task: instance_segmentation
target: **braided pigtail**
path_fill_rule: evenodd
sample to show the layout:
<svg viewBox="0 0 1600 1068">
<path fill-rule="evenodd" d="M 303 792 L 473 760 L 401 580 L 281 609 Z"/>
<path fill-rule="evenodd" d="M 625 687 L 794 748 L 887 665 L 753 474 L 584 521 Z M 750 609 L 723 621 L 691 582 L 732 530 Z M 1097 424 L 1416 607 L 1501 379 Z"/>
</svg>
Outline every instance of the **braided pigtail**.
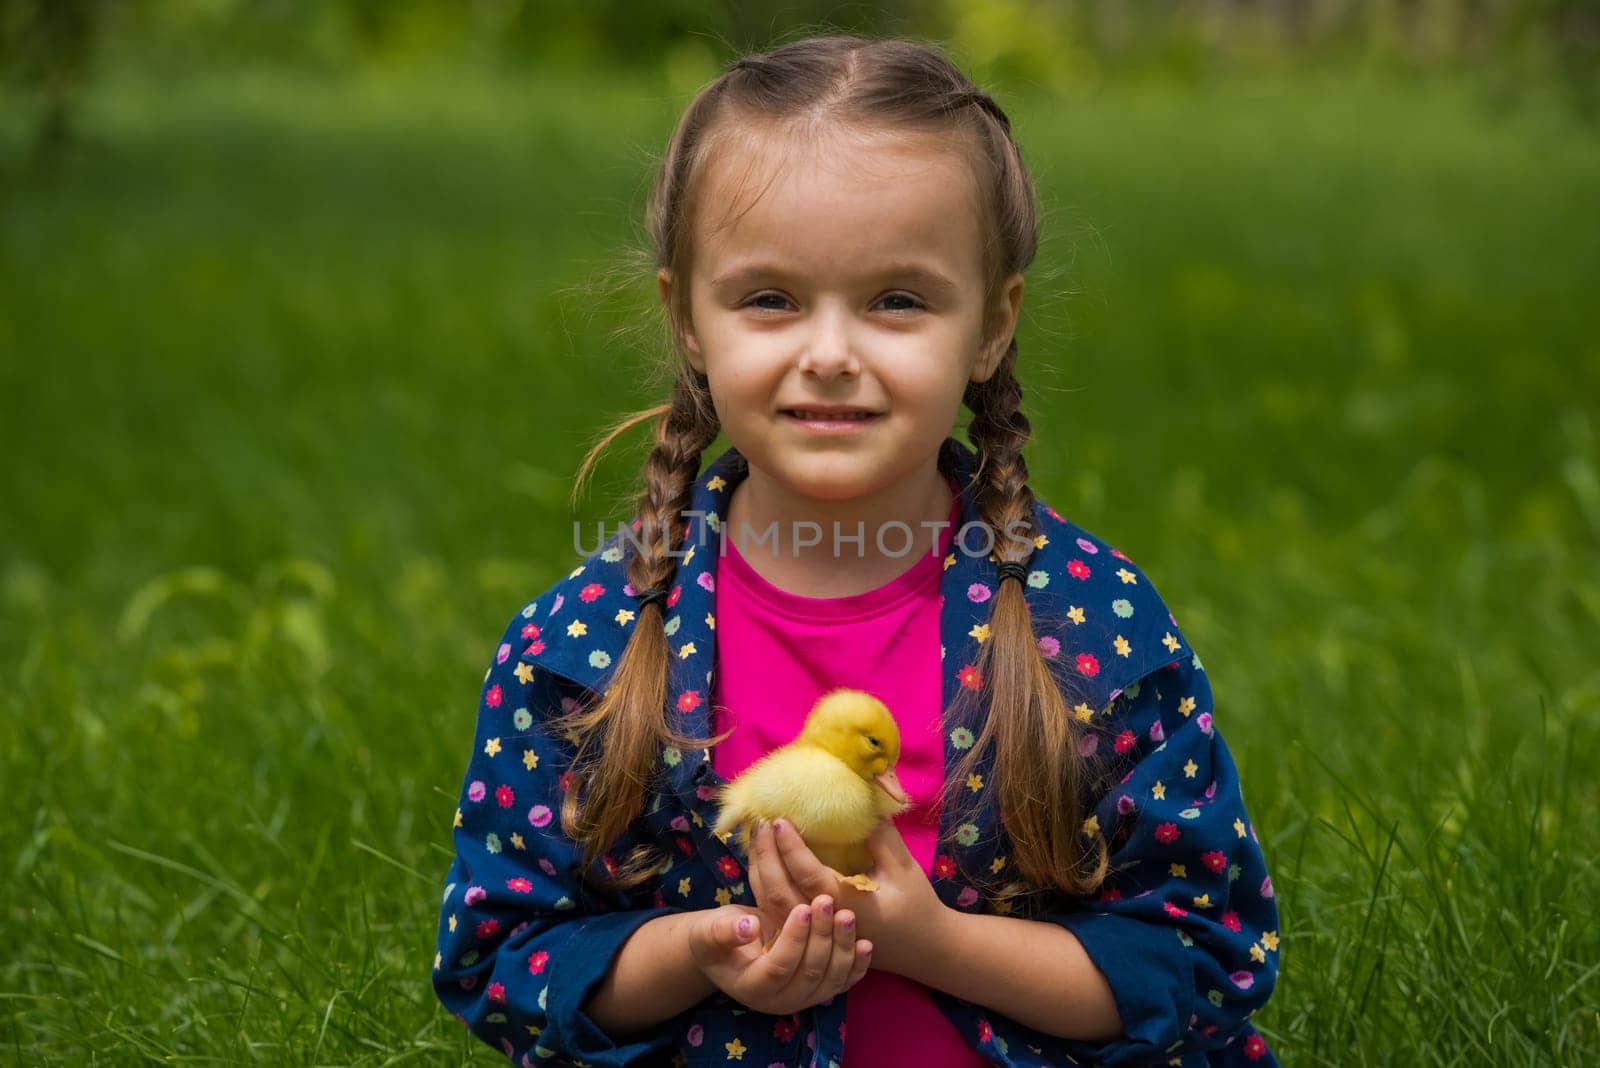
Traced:
<svg viewBox="0 0 1600 1068">
<path fill-rule="evenodd" d="M 707 740 L 683 736 L 671 728 L 667 703 L 669 652 L 663 625 L 666 608 L 662 597 L 643 598 L 631 633 L 604 694 L 590 707 L 577 709 L 557 720 L 552 729 L 566 734 L 575 744 L 572 779 L 561 807 L 562 830 L 582 848 L 582 869 L 589 878 L 591 864 L 613 843 L 639 813 L 660 769 L 660 752 L 666 745 L 690 750 L 707 744 Z M 644 486 L 638 506 L 639 540 L 645 551 L 634 553 L 627 564 L 628 581 L 635 591 L 670 590 L 677 565 L 673 556 L 688 536 L 682 515 L 691 502 L 702 454 L 715 438 L 719 427 L 703 378 L 686 366 L 680 368 L 669 403 L 623 421 L 595 447 L 584 464 L 585 473 L 601 450 L 626 429 L 655 415 L 656 443 L 644 465 Z M 614 885 L 594 876 L 601 885 L 632 889 L 652 876 L 661 859 L 660 850 L 641 845 L 623 866 L 605 865 Z"/>
<path fill-rule="evenodd" d="M 1079 750 L 1076 720 L 1039 648 L 1019 572 L 1005 565 L 1026 565 L 1036 545 L 1035 502 L 1022 452 L 1032 429 L 1021 409 L 1022 390 L 1013 372 L 1018 350 L 1013 338 L 994 373 L 986 381 L 969 385 L 965 399 L 973 414 L 968 433 L 980 460 L 975 480 L 977 511 L 995 533 L 996 554 L 1004 568 L 989 616 L 990 637 L 982 643 L 976 665 L 989 690 L 992 704 L 979 736 L 950 780 L 956 789 L 967 783 L 987 745 L 994 744 L 996 794 L 1016 864 L 1010 880 L 994 891 L 993 898 L 1004 907 L 1045 887 L 1083 896 L 1097 890 L 1108 866 L 1102 838 L 1087 844 L 1081 833 L 1085 780 L 1088 772 Z"/>
</svg>

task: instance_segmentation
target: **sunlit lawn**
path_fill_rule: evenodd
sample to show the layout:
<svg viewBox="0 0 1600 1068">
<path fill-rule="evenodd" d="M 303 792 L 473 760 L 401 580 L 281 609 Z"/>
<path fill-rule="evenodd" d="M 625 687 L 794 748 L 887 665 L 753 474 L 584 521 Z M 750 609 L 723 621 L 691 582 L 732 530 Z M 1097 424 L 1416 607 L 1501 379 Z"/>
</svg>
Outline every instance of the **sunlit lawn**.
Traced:
<svg viewBox="0 0 1600 1068">
<path fill-rule="evenodd" d="M 474 1050 L 428 988 L 436 908 L 479 679 L 509 613 L 575 565 L 566 495 L 578 457 L 603 420 L 656 396 L 641 384 L 656 333 L 613 334 L 650 307 L 647 277 L 620 292 L 599 277 L 636 234 L 648 169 L 682 100 L 657 86 L 596 74 L 592 82 L 408 76 L 336 84 L 279 74 L 157 81 L 110 75 L 87 103 L 82 143 L 54 183 L 18 178 L 22 125 L 14 99 L 0 116 L 0 666 L 5 714 L 0 720 L 0 1045 L 17 1063 L 164 1060 L 442 1063 Z M 1600 851 L 1600 336 L 1592 297 L 1600 271 L 1600 143 L 1551 104 L 1488 108 L 1465 86 L 1422 89 L 1307 82 L 1198 91 L 1126 87 L 1063 102 L 1005 94 L 1044 196 L 1048 244 L 1031 280 L 1021 347 L 1037 492 L 1145 565 L 1205 659 L 1282 905 L 1283 980 L 1259 1022 L 1289 1064 L 1575 1064 L 1600 1057 L 1596 851 Z M 616 522 L 640 451 L 618 449 L 578 516 Z"/>
</svg>

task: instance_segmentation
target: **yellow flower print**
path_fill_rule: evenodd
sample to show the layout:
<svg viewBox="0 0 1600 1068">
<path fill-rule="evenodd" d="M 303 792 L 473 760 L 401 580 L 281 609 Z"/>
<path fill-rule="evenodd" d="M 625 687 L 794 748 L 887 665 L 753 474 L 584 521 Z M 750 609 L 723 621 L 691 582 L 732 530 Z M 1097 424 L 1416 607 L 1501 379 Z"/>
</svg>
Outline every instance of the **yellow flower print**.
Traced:
<svg viewBox="0 0 1600 1068">
<path fill-rule="evenodd" d="M 1274 951 L 1278 950 L 1279 938 L 1275 930 L 1264 932 L 1261 938 L 1262 943 L 1266 949 Z"/>
<path fill-rule="evenodd" d="M 1114 640 L 1114 647 L 1117 654 L 1123 657 L 1129 657 L 1131 653 L 1131 645 L 1120 633 Z"/>
<path fill-rule="evenodd" d="M 1165 785 L 1161 781 L 1157 781 L 1152 788 L 1152 796 L 1157 800 L 1165 800 L 1166 790 Z"/>
<path fill-rule="evenodd" d="M 1006 857 L 1002 856 L 996 858 L 991 864 L 991 873 L 998 873 L 1003 869 L 1007 861 Z"/>
<path fill-rule="evenodd" d="M 457 928 L 458 922 L 457 917 L 453 912 L 448 919 L 448 927 L 449 931 L 454 932 Z"/>
<path fill-rule="evenodd" d="M 715 630 L 716 626 L 716 622 L 714 614 L 708 612 L 705 618 L 705 623 L 708 630 Z"/>
<path fill-rule="evenodd" d="M 1169 867 L 1169 872 L 1172 877 L 1177 878 L 1187 878 L 1186 865 L 1179 863 L 1172 863 Z"/>
<path fill-rule="evenodd" d="M 1075 706 L 1073 711 L 1077 719 L 1081 722 L 1088 723 L 1092 720 L 1093 712 L 1091 708 L 1085 703 L 1080 703 Z"/>
<path fill-rule="evenodd" d="M 538 754 L 532 749 L 525 749 L 522 760 L 526 770 L 532 771 L 538 766 L 539 760 Z"/>
<path fill-rule="evenodd" d="M 463 816 L 461 811 L 458 807 L 455 812 L 453 823 L 453 827 L 458 828 L 463 827 Z"/>
<path fill-rule="evenodd" d="M 1212 904 L 1208 893 L 1196 896 L 1192 899 L 1194 907 L 1199 908 L 1210 908 Z"/>
<path fill-rule="evenodd" d="M 1036 535 L 1034 542 L 1036 549 L 1042 549 L 1049 544 L 1049 538 L 1043 533 Z"/>
<path fill-rule="evenodd" d="M 1116 573 L 1119 578 L 1125 584 L 1137 584 L 1137 577 L 1132 572 L 1125 568 L 1119 568 Z"/>
<path fill-rule="evenodd" d="M 1258 963 L 1264 963 L 1266 959 L 1266 952 L 1259 943 L 1251 945 L 1249 952 L 1252 960 Z"/>
<path fill-rule="evenodd" d="M 685 877 L 679 880 L 677 889 L 680 896 L 686 898 L 689 896 L 692 885 L 691 878 Z"/>
<path fill-rule="evenodd" d="M 1181 647 L 1181 643 L 1168 631 L 1162 640 L 1168 651 L 1174 653 Z"/>
<path fill-rule="evenodd" d="M 1246 837 L 1247 829 L 1246 825 L 1240 818 L 1236 818 L 1233 824 L 1237 837 L 1242 838 Z"/>
<path fill-rule="evenodd" d="M 526 846 L 525 841 L 520 834 L 515 832 L 511 834 L 510 839 L 513 848 L 519 851 L 525 850 Z"/>
<path fill-rule="evenodd" d="M 727 1051 L 727 1059 L 732 1060 L 736 1059 L 742 1060 L 743 1056 L 747 1049 L 739 1038 L 735 1037 L 732 1041 L 725 1043 L 725 1047 Z"/>
<path fill-rule="evenodd" d="M 1088 836 L 1099 834 L 1100 828 L 1097 816 L 1092 815 L 1083 822 L 1082 831 L 1083 835 Z"/>
<path fill-rule="evenodd" d="M 685 659 L 689 656 L 697 652 L 696 645 L 692 642 L 687 642 L 679 649 L 677 654 L 680 659 Z"/>
<path fill-rule="evenodd" d="M 635 619 L 635 613 L 631 610 L 625 608 L 619 610 L 614 617 L 614 621 L 620 626 L 625 625 L 631 622 Z"/>
<path fill-rule="evenodd" d="M 519 663 L 515 669 L 515 675 L 519 682 L 525 685 L 531 682 L 535 673 L 532 665 L 525 663 Z"/>
<path fill-rule="evenodd" d="M 499 738 L 490 738 L 486 741 L 484 749 L 485 754 L 491 757 L 496 756 L 501 750 L 501 743 Z"/>
<path fill-rule="evenodd" d="M 711 491 L 717 491 L 726 487 L 727 483 L 720 475 L 713 475 L 706 484 L 706 488 Z"/>
<path fill-rule="evenodd" d="M 1179 700 L 1178 711 L 1186 717 L 1190 716 L 1196 707 L 1195 697 L 1187 696 Z"/>
<path fill-rule="evenodd" d="M 1080 606 L 1070 605 L 1067 612 L 1067 618 L 1075 625 L 1080 625 L 1084 623 L 1086 617 L 1083 609 Z"/>
<path fill-rule="evenodd" d="M 1183 767 L 1186 778 L 1194 778 L 1199 767 L 1190 758 Z"/>
<path fill-rule="evenodd" d="M 983 777 L 975 773 L 968 776 L 966 783 L 969 789 L 976 793 L 983 788 Z"/>
<path fill-rule="evenodd" d="M 569 624 L 566 630 L 567 635 L 571 637 L 579 637 L 584 636 L 587 632 L 586 624 L 579 620 L 576 620 Z"/>
<path fill-rule="evenodd" d="M 969 632 L 969 636 L 973 637 L 980 644 L 987 640 L 990 636 L 991 631 L 990 626 L 986 623 L 982 623 L 974 626 Z"/>
<path fill-rule="evenodd" d="M 725 906 L 731 903 L 733 895 L 726 887 L 719 887 L 713 896 L 719 906 Z"/>
<path fill-rule="evenodd" d="M 956 563 L 956 557 L 953 553 L 948 555 L 944 558 L 942 570 L 947 570 Z"/>
</svg>

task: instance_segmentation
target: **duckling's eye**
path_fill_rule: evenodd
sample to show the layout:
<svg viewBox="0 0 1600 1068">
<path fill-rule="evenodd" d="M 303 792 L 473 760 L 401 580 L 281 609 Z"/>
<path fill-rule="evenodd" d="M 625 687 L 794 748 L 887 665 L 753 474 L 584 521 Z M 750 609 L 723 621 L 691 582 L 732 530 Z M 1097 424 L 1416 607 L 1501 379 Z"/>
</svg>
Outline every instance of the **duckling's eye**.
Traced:
<svg viewBox="0 0 1600 1068">
<path fill-rule="evenodd" d="M 880 742 L 876 737 L 868 735 L 867 739 L 870 745 L 874 748 L 880 748 Z"/>
</svg>

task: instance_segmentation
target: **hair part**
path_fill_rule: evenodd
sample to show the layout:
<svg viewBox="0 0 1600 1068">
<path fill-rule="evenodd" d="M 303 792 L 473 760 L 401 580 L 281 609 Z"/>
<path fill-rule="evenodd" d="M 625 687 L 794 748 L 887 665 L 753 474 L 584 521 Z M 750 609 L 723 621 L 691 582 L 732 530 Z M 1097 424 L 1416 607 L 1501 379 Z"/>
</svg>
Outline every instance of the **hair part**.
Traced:
<svg viewBox="0 0 1600 1068">
<path fill-rule="evenodd" d="M 697 195 L 711 160 L 743 138 L 771 128 L 809 140 L 839 130 L 941 134 L 970 165 L 985 215 L 986 324 L 1006 279 L 1027 269 L 1038 249 L 1035 191 L 1003 110 L 933 45 L 902 38 L 872 39 L 840 35 L 809 38 L 734 61 L 689 103 L 668 141 L 645 213 L 656 265 L 671 271 L 667 316 L 677 363 L 669 401 L 614 423 L 587 455 L 579 471 L 580 484 L 605 448 L 633 427 L 653 420 L 656 441 L 645 463 L 637 510 L 646 535 L 645 549 L 628 559 L 627 578 L 636 590 L 671 586 L 682 520 L 703 455 L 720 430 L 706 380 L 687 360 L 690 273 L 697 223 Z M 1038 646 L 1022 585 L 1003 580 L 991 602 L 991 637 L 980 646 L 979 668 L 991 709 L 980 735 L 945 785 L 943 803 L 960 811 L 968 802 L 967 778 L 992 749 L 990 783 L 1012 845 L 1008 878 L 997 883 L 979 872 L 1000 907 L 1041 890 L 1081 895 L 1095 891 L 1107 870 L 1104 842 L 1081 835 L 1090 771 L 1078 748 L 1080 728 Z M 640 811 L 660 776 L 662 747 L 696 748 L 722 740 L 685 738 L 672 729 L 667 697 L 669 653 L 663 630 L 663 605 L 642 608 L 608 686 L 595 703 L 560 720 L 556 727 L 576 739 L 573 784 L 562 806 L 563 829 L 581 845 L 584 877 Z M 1023 449 L 1031 432 L 1014 372 L 1018 348 L 1013 335 L 991 377 L 968 386 L 963 400 L 974 414 L 967 433 L 977 453 L 976 507 L 991 529 L 1039 535 Z M 631 889 L 648 881 L 660 867 L 661 853 L 643 845 L 602 884 Z M 996 534 L 998 558 L 1027 562 L 1032 544 Z"/>
</svg>

